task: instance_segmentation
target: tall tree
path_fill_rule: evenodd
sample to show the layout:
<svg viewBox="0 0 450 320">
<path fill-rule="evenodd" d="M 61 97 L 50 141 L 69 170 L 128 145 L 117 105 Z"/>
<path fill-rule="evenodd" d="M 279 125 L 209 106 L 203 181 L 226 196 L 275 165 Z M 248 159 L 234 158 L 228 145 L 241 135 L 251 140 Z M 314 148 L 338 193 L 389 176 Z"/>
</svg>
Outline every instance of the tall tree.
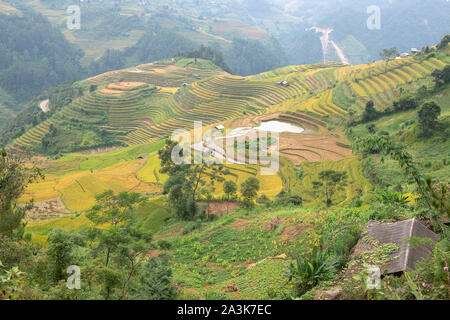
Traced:
<svg viewBox="0 0 450 320">
<path fill-rule="evenodd" d="M 118 230 L 121 234 L 121 240 L 118 245 L 117 253 L 115 258 L 116 262 L 124 272 L 120 297 L 120 300 L 124 299 L 127 287 L 132 277 L 136 276 L 140 267 L 144 260 L 145 255 L 148 253 L 151 247 L 151 234 L 142 231 L 132 224 L 128 224 Z"/>
<path fill-rule="evenodd" d="M 438 70 L 433 71 L 432 75 L 435 79 L 435 84 L 436 88 L 439 88 L 445 85 L 446 84 L 450 83 L 450 66 L 448 65 L 441 70 L 437 69 Z"/>
<path fill-rule="evenodd" d="M 241 185 L 241 193 L 244 200 L 243 201 L 244 206 L 248 208 L 252 208 L 254 206 L 254 202 L 258 194 L 258 192 L 260 188 L 260 183 L 258 179 L 254 177 L 249 177 L 248 179 L 244 181 Z"/>
<path fill-rule="evenodd" d="M 140 270 L 139 276 L 133 289 L 135 299 L 151 300 L 172 300 L 176 298 L 177 290 L 173 283 L 172 269 L 170 267 L 167 257 L 160 257 L 156 258 L 151 258 L 147 260 Z"/>
<path fill-rule="evenodd" d="M 433 130 L 438 126 L 438 118 L 441 112 L 440 106 L 434 101 L 425 102 L 422 106 L 418 112 L 418 118 L 419 126 L 421 130 L 421 134 L 424 136 L 429 136 Z"/>
<path fill-rule="evenodd" d="M 108 190 L 96 196 L 96 200 L 97 204 L 88 212 L 87 217 L 90 220 L 97 226 L 106 224 L 111 226 L 111 228 L 104 230 L 97 227 L 92 230 L 92 236 L 96 237 L 99 241 L 98 249 L 106 249 L 105 266 L 108 266 L 110 259 L 110 255 L 112 251 L 118 249 L 119 245 L 123 239 L 123 235 L 120 231 L 120 224 L 132 221 L 132 214 L 135 205 L 142 203 L 145 199 L 141 194 L 135 193 L 122 192 L 116 195 L 112 190 Z"/>
<path fill-rule="evenodd" d="M 73 260 L 73 256 L 72 252 L 76 244 L 77 245 L 82 245 L 85 243 L 81 237 L 71 234 L 66 231 L 58 228 L 51 231 L 49 235 L 48 242 L 47 255 L 51 258 L 53 271 L 53 279 L 56 283 L 64 278 L 66 268 L 70 266 Z"/>
<path fill-rule="evenodd" d="M 0 152 L 0 235 L 5 235 L 9 237 L 16 236 L 20 238 L 22 237 L 25 225 L 23 221 L 27 210 L 32 208 L 32 201 L 25 206 L 19 206 L 16 201 L 24 193 L 26 186 L 30 183 L 44 177 L 36 166 L 28 167 L 23 157 L 17 155 L 9 154 L 3 148 Z"/>
<path fill-rule="evenodd" d="M 363 123 L 364 122 L 366 122 L 371 121 L 377 118 L 378 113 L 374 106 L 374 102 L 371 100 L 366 103 L 365 110 L 362 116 Z"/>
<path fill-rule="evenodd" d="M 388 66 L 388 64 L 390 60 L 390 58 L 394 57 L 398 55 L 398 49 L 394 47 L 394 48 L 387 49 L 383 49 L 380 55 L 386 62 L 385 72 L 387 72 Z"/>
<path fill-rule="evenodd" d="M 237 191 L 237 186 L 235 182 L 231 180 L 229 180 L 224 182 L 223 189 L 224 192 L 227 196 L 227 215 L 229 211 L 229 207 L 230 197 L 231 197 L 235 195 Z"/>
<path fill-rule="evenodd" d="M 313 186 L 314 194 L 318 196 L 325 195 L 326 203 L 327 207 L 330 207 L 332 204 L 332 198 L 336 192 L 336 191 L 340 190 L 344 190 L 344 188 L 347 184 L 347 172 L 342 172 L 331 170 L 320 171 L 318 177 L 319 181 L 313 181 Z"/>
<path fill-rule="evenodd" d="M 224 176 L 230 173 L 222 164 L 209 164 L 202 158 L 200 164 L 175 164 L 172 160 L 172 154 L 175 147 L 178 147 L 178 143 L 170 140 L 168 140 L 163 148 L 158 152 L 161 163 L 161 168 L 160 172 L 169 174 L 169 178 L 164 185 L 163 193 L 168 195 L 169 204 L 178 216 L 183 219 L 189 219 L 193 220 L 196 213 L 196 207 L 194 202 L 201 196 L 204 196 L 214 191 L 216 182 L 224 182 Z M 180 150 L 181 157 L 184 150 Z"/>
</svg>

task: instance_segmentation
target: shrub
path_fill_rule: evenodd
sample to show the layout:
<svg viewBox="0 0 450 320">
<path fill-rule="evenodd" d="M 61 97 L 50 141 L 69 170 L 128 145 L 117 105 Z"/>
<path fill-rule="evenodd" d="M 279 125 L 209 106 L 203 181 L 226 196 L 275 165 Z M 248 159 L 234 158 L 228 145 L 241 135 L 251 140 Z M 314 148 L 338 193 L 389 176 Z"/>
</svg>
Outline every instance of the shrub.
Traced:
<svg viewBox="0 0 450 320">
<path fill-rule="evenodd" d="M 298 206 L 302 206 L 303 202 L 302 196 L 290 193 L 285 193 L 283 192 L 278 195 L 277 194 L 277 198 L 275 202 L 276 205 L 281 205 L 285 206 L 290 205 Z"/>
<path fill-rule="evenodd" d="M 270 200 L 264 193 L 263 195 L 259 197 L 256 201 L 258 204 L 262 204 L 269 205 L 271 201 Z"/>
<path fill-rule="evenodd" d="M 14 300 L 19 299 L 22 291 L 21 285 L 24 274 L 25 273 L 21 272 L 17 266 L 10 269 L 11 270 L 4 269 L 3 265 L 0 260 L 0 300 L 6 299 L 10 300 Z"/>
<path fill-rule="evenodd" d="M 216 220 L 220 217 L 216 214 L 209 214 L 208 217 L 208 221 L 209 221 L 211 222 Z"/>
<path fill-rule="evenodd" d="M 334 219 L 329 218 L 324 224 L 320 233 L 321 235 L 321 247 L 334 257 L 338 269 L 342 268 L 346 263 L 351 250 L 356 244 L 359 239 L 362 232 L 361 226 L 352 222 L 348 222 L 348 220 Z"/>
<path fill-rule="evenodd" d="M 160 240 L 159 240 L 157 244 L 160 249 L 163 250 L 170 250 L 172 246 L 172 245 L 169 241 L 162 239 Z"/>
<path fill-rule="evenodd" d="M 183 235 L 190 233 L 195 230 L 200 229 L 202 225 L 202 222 L 198 220 L 197 221 L 189 222 L 184 228 L 182 232 Z"/>
<path fill-rule="evenodd" d="M 336 269 L 335 268 L 336 262 L 333 257 L 329 255 L 327 251 L 320 251 L 318 247 L 314 247 L 311 255 L 307 257 L 300 254 L 296 260 L 296 264 L 292 263 L 288 266 L 286 275 L 289 279 L 290 283 L 295 286 L 298 295 L 300 296 L 317 285 L 319 281 L 331 278 Z"/>
<path fill-rule="evenodd" d="M 367 124 L 366 127 L 367 130 L 369 134 L 375 134 L 376 132 L 376 125 L 372 123 L 371 124 Z"/>
<path fill-rule="evenodd" d="M 205 296 L 205 300 L 230 300 L 230 299 L 227 294 L 223 293 L 224 292 L 212 291 L 206 291 Z"/>
<path fill-rule="evenodd" d="M 379 190 L 378 193 L 378 198 L 382 203 L 389 204 L 396 204 L 401 206 L 405 206 L 408 202 L 408 196 L 404 195 L 400 192 L 393 191 L 387 190 Z"/>
<path fill-rule="evenodd" d="M 331 241 L 330 251 L 334 256 L 336 260 L 336 264 L 337 268 L 342 268 L 347 262 L 351 249 L 355 246 L 359 239 L 361 234 L 361 228 L 357 225 L 347 226 L 344 230 L 339 230 L 332 242 Z"/>
<path fill-rule="evenodd" d="M 402 219 L 405 219 L 409 217 L 408 213 L 406 209 L 394 203 L 387 203 L 387 204 L 379 202 L 375 202 L 372 206 L 373 211 L 369 214 L 369 219 L 377 221 L 398 221 Z"/>
<path fill-rule="evenodd" d="M 177 294 L 177 290 L 172 281 L 172 271 L 166 258 L 150 258 L 143 266 L 136 282 L 131 287 L 135 298 L 141 300 L 174 300 Z"/>
<path fill-rule="evenodd" d="M 304 175 L 304 171 L 303 167 L 298 168 L 300 169 L 295 169 L 297 177 L 301 180 L 302 180 Z"/>
<path fill-rule="evenodd" d="M 362 206 L 363 202 L 363 200 L 359 197 L 355 197 L 352 201 L 351 206 L 352 204 L 352 206 L 357 208 Z"/>
<path fill-rule="evenodd" d="M 410 96 L 404 96 L 399 99 L 400 100 L 394 101 L 393 106 L 395 111 L 404 111 L 412 109 L 416 109 L 418 106 L 418 101 L 416 97 Z"/>
</svg>

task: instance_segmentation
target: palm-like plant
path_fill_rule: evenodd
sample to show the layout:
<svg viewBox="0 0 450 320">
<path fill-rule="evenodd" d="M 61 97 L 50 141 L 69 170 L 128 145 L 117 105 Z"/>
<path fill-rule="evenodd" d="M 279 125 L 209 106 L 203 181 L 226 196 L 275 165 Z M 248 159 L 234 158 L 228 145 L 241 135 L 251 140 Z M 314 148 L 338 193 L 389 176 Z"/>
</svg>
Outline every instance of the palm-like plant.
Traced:
<svg viewBox="0 0 450 320">
<path fill-rule="evenodd" d="M 291 284 L 295 286 L 299 294 L 301 295 L 315 286 L 316 286 L 319 281 L 330 277 L 336 269 L 336 260 L 326 251 L 321 251 L 318 247 L 314 247 L 311 254 L 308 258 L 300 254 L 298 257 L 295 264 L 291 263 L 287 268 L 287 276 Z"/>
<path fill-rule="evenodd" d="M 392 191 L 380 190 L 378 196 L 379 197 L 380 201 L 386 204 L 390 204 L 394 203 L 399 205 L 402 206 L 406 205 L 408 203 L 409 199 L 407 195 L 404 195 L 400 192 Z"/>
</svg>

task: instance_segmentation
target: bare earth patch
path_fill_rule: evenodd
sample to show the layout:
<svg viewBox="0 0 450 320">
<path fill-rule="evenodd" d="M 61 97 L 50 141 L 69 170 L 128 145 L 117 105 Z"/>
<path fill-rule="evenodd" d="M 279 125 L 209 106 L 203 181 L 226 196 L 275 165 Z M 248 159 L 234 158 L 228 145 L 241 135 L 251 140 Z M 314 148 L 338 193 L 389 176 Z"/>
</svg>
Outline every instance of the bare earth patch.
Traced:
<svg viewBox="0 0 450 320">
<path fill-rule="evenodd" d="M 197 202 L 199 208 L 205 207 L 206 211 L 207 209 L 207 214 L 215 214 L 219 216 L 222 216 L 227 215 L 227 202 L 225 202 L 219 201 L 221 202 L 212 201 L 210 202 L 202 201 Z M 237 202 L 231 202 L 231 200 L 228 204 L 228 214 L 230 214 L 234 211 L 240 206 Z"/>
<path fill-rule="evenodd" d="M 345 139 L 345 135 L 338 130 L 330 131 L 324 126 L 311 120 L 307 115 L 293 115 L 277 112 L 276 113 L 247 117 L 233 120 L 227 124 L 229 128 L 248 127 L 253 127 L 259 125 L 262 121 L 277 120 L 301 126 L 305 131 L 301 133 L 292 133 L 284 132 L 279 135 L 279 145 L 280 155 L 289 159 L 298 164 L 307 161 L 311 162 L 324 161 L 335 161 L 352 156 L 352 152 L 350 148 L 344 147 L 350 143 Z"/>
<path fill-rule="evenodd" d="M 151 251 L 147 254 L 147 257 L 157 257 L 162 253 L 164 252 L 161 250 L 156 249 Z"/>
<path fill-rule="evenodd" d="M 280 154 L 290 159 L 295 163 L 299 164 L 305 161 L 325 161 L 330 160 L 335 161 L 352 156 L 352 150 L 336 144 L 338 138 L 328 135 L 322 135 L 285 133 L 280 135 Z"/>
<path fill-rule="evenodd" d="M 256 126 L 262 121 L 266 121 L 270 120 L 277 119 L 280 114 L 281 113 L 275 113 L 271 114 L 261 115 L 253 117 L 249 117 L 233 120 L 230 125 L 230 128 L 247 127 L 251 127 Z"/>
<path fill-rule="evenodd" d="M 306 226 L 299 224 L 296 225 L 286 226 L 283 231 L 284 232 L 280 235 L 280 239 L 284 241 L 289 241 L 294 240 L 294 238 L 298 235 L 303 233 L 307 228 Z"/>
<path fill-rule="evenodd" d="M 49 219 L 71 215 L 72 214 L 64 205 L 60 198 L 51 199 L 34 203 L 34 208 L 28 211 L 25 219 L 28 221 L 36 221 Z"/>
<path fill-rule="evenodd" d="M 127 90 L 138 87 L 142 85 L 143 85 L 147 84 L 143 82 L 120 82 L 118 83 L 112 83 L 108 85 L 109 90 L 110 89 Z"/>
<path fill-rule="evenodd" d="M 153 123 L 150 119 L 141 119 L 137 120 L 133 120 L 132 122 L 139 123 L 143 123 L 149 127 L 150 127 L 154 124 Z"/>
</svg>

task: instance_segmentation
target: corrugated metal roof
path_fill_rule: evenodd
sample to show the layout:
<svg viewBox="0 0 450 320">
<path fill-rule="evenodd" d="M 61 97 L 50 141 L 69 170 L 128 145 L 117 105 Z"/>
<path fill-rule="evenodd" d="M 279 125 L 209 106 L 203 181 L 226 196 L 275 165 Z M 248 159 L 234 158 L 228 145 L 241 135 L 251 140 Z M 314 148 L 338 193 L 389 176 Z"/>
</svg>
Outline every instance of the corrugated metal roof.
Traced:
<svg viewBox="0 0 450 320">
<path fill-rule="evenodd" d="M 411 237 L 429 238 L 436 242 L 437 240 L 437 235 L 416 219 L 412 219 L 391 223 L 386 223 L 371 221 L 368 226 L 368 236 L 381 242 L 382 243 L 394 243 L 400 246 L 399 251 L 393 254 L 392 257 L 397 257 L 387 265 L 383 267 L 383 273 L 388 274 L 405 271 L 408 269 L 414 269 L 416 262 L 428 256 L 431 248 L 428 246 L 416 247 L 412 247 L 409 241 Z"/>
</svg>

